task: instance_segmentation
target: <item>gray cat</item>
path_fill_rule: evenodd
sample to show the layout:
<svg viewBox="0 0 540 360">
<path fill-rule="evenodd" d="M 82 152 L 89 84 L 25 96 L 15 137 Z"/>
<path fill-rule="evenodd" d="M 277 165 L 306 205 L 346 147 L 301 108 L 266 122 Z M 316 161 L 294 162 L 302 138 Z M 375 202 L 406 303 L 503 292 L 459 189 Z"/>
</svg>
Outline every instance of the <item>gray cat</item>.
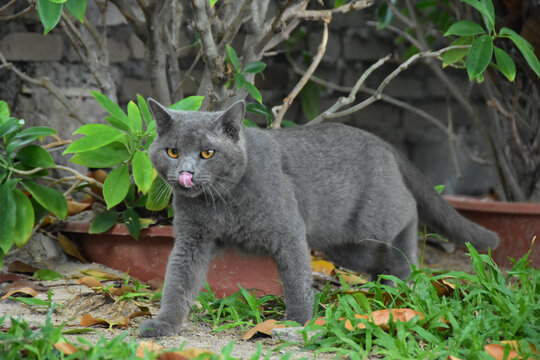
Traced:
<svg viewBox="0 0 540 360">
<path fill-rule="evenodd" d="M 158 136 L 148 152 L 157 171 L 173 189 L 175 243 L 168 262 L 160 311 L 156 317 L 140 324 L 140 334 L 146 337 L 171 335 L 178 333 L 194 299 L 202 287 L 210 261 L 226 247 L 233 247 L 252 254 L 267 254 L 275 260 L 284 289 L 287 319 L 304 323 L 313 316 L 313 298 L 309 248 L 319 249 L 336 264 L 372 275 L 390 274 L 406 280 L 411 271 L 410 264 L 417 264 L 417 234 L 419 217 L 435 231 L 459 243 L 470 242 L 478 248 L 496 247 L 499 241 L 497 235 L 465 219 L 443 200 L 412 165 L 387 143 L 375 136 L 359 129 L 333 123 L 276 130 L 263 130 L 243 127 L 245 103 L 241 100 L 222 112 L 187 112 L 170 110 L 149 98 L 149 105 L 156 120 Z"/>
</svg>

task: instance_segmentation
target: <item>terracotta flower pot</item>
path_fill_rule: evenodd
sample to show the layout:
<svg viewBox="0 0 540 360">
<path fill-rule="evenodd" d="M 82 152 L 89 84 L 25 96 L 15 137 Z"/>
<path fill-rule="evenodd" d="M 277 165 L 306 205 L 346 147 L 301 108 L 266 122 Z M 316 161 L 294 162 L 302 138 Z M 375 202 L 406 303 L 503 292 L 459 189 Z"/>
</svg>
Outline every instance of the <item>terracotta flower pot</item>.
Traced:
<svg viewBox="0 0 540 360">
<path fill-rule="evenodd" d="M 446 200 L 463 215 L 473 221 L 499 234 L 501 241 L 499 247 L 492 252 L 492 257 L 499 266 L 506 267 L 511 267 L 512 263 L 508 258 L 520 259 L 531 247 L 531 242 L 536 235 L 540 238 L 540 204 L 530 203 L 502 202 L 481 200 L 472 198 L 455 196 L 445 196 Z M 537 240 L 529 259 L 534 267 L 540 267 L 540 239 Z"/>
<path fill-rule="evenodd" d="M 106 265 L 116 270 L 127 271 L 130 275 L 145 281 L 158 277 L 164 278 L 168 257 L 173 245 L 173 231 L 172 226 L 157 226 L 141 230 L 139 242 L 132 238 L 124 224 L 119 224 L 103 234 L 88 234 L 90 224 L 81 222 L 67 222 L 62 224 L 61 231 L 69 234 L 71 238 L 79 241 L 84 254 L 88 260 Z M 272 294 L 281 295 L 283 292 L 276 266 L 272 258 L 261 256 L 251 256 L 228 250 L 221 256 L 212 261 L 207 277 L 207 281 L 217 297 L 225 297 L 239 291 L 238 284 L 247 289 L 259 289 L 258 294 Z"/>
</svg>

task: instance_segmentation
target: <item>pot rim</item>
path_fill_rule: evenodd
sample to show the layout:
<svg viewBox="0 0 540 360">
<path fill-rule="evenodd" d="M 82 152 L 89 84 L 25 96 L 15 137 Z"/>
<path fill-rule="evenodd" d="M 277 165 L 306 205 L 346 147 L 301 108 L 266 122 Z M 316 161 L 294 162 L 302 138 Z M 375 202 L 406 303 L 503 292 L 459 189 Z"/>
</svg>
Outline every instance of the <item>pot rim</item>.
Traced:
<svg viewBox="0 0 540 360">
<path fill-rule="evenodd" d="M 147 228 L 141 230 L 141 236 L 152 237 L 160 236 L 163 237 L 173 237 L 173 227 L 170 225 L 158 225 L 156 226 L 151 226 Z M 78 221 L 73 222 L 68 220 L 61 223 L 60 226 L 60 231 L 76 233 L 88 233 L 90 228 L 90 222 L 86 222 Z M 127 235 L 131 236 L 125 224 L 121 223 L 119 224 L 115 224 L 111 229 L 101 234 L 118 235 Z"/>
<path fill-rule="evenodd" d="M 500 213 L 520 215 L 540 215 L 540 204 L 536 203 L 514 202 L 493 201 L 493 200 L 480 199 L 472 197 L 451 195 L 444 195 L 443 197 L 455 208 L 458 210 L 493 213 Z"/>
</svg>

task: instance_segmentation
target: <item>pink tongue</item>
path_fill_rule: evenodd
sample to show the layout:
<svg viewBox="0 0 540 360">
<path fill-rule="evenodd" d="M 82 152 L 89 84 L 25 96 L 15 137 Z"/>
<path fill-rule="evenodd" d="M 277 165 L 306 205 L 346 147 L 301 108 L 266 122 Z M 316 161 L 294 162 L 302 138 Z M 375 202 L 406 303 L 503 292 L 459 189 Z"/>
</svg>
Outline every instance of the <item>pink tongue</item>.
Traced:
<svg viewBox="0 0 540 360">
<path fill-rule="evenodd" d="M 181 172 L 179 176 L 179 183 L 182 187 L 189 188 L 193 186 L 194 185 L 192 182 L 192 174 L 188 172 Z"/>
</svg>

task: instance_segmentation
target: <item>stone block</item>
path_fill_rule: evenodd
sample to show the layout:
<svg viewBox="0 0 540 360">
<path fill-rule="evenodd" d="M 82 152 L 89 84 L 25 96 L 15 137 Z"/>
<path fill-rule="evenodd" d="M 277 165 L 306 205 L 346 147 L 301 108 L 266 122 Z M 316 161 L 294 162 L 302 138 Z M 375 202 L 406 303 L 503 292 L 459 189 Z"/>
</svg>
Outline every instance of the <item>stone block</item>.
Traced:
<svg viewBox="0 0 540 360">
<path fill-rule="evenodd" d="M 423 79 L 419 77 L 405 73 L 401 73 L 388 84 L 383 93 L 396 98 L 406 99 L 409 98 L 423 98 L 426 94 L 426 86 Z"/>
<path fill-rule="evenodd" d="M 119 41 L 112 38 L 108 38 L 107 43 L 107 47 L 109 54 L 109 61 L 112 63 L 117 63 L 124 62 L 128 60 L 130 55 L 130 50 L 128 46 L 128 42 Z"/>
<path fill-rule="evenodd" d="M 120 94 L 120 101 L 128 101 L 137 99 L 137 94 L 139 94 L 146 98 L 151 96 L 152 92 L 150 82 L 147 80 L 143 80 L 131 78 L 125 78 L 122 82 Z"/>
<path fill-rule="evenodd" d="M 131 57 L 135 59 L 143 59 L 145 55 L 145 46 L 143 42 L 134 34 L 132 34 L 129 39 L 129 45 L 131 49 Z"/>
<path fill-rule="evenodd" d="M 0 49 L 8 61 L 58 61 L 62 58 L 63 46 L 62 36 L 49 34 L 47 36 L 37 33 L 16 32 L 8 34 L 0 40 Z"/>
<path fill-rule="evenodd" d="M 330 32 L 328 40 L 325 54 L 321 62 L 334 62 L 338 60 L 341 56 L 341 38 L 340 34 L 334 32 Z M 317 32 L 315 33 L 310 33 L 308 36 L 308 46 L 309 52 L 314 56 L 317 52 L 322 39 L 322 32 Z"/>
<path fill-rule="evenodd" d="M 375 61 L 392 52 L 392 45 L 384 42 L 377 38 L 372 37 L 367 39 L 363 39 L 356 36 L 352 36 L 350 37 L 344 37 L 342 40 L 343 55 L 345 60 L 366 61 Z"/>
<path fill-rule="evenodd" d="M 126 20 L 117 7 L 111 3 L 110 2 L 105 13 L 105 21 L 107 26 L 111 26 L 127 24 Z"/>
</svg>

